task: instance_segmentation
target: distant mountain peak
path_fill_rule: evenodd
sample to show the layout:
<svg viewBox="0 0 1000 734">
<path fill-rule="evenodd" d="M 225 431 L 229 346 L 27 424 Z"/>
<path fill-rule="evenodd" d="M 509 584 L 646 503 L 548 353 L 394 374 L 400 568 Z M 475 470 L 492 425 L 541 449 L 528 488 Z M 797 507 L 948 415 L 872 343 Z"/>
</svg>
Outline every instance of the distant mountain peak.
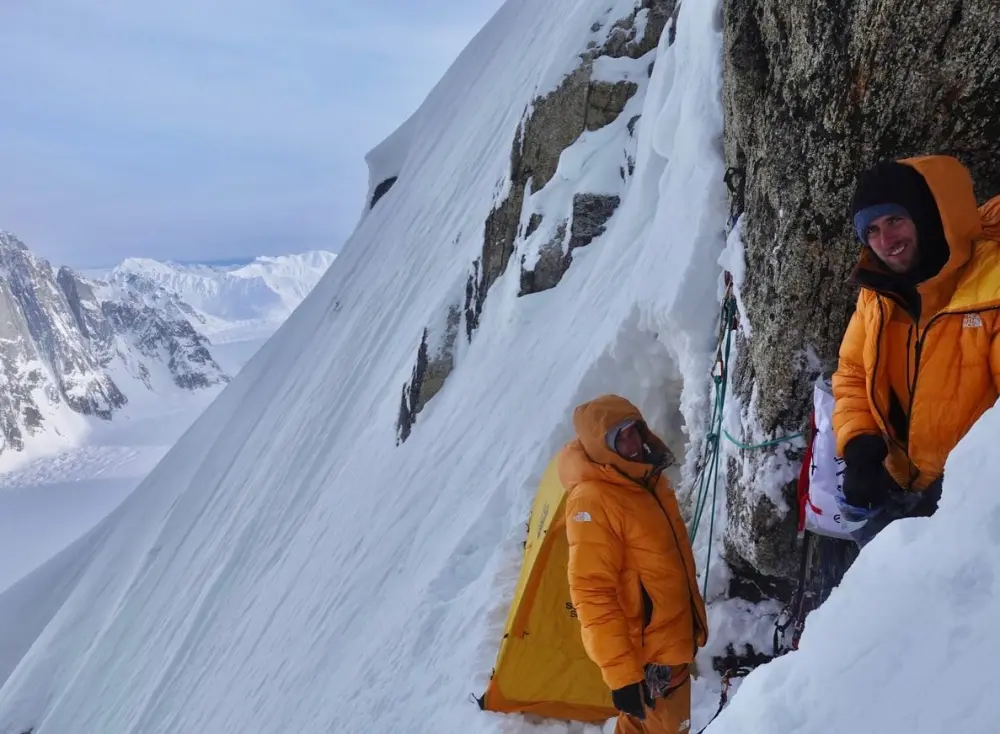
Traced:
<svg viewBox="0 0 1000 734">
<path fill-rule="evenodd" d="M 106 276 L 113 282 L 125 282 L 137 276 L 156 283 L 176 295 L 203 317 L 203 323 L 212 320 L 280 323 L 291 313 L 312 289 L 337 257 L 334 253 L 320 250 L 272 256 L 258 256 L 243 264 L 181 263 L 136 257 L 124 260 Z"/>
<path fill-rule="evenodd" d="M 10 232 L 5 230 L 0 230 L 0 247 L 20 249 L 23 250 L 27 250 L 27 248 L 21 240 L 17 236 Z"/>
<path fill-rule="evenodd" d="M 6 383 L 0 394 L 0 453 L 24 450 L 27 441 L 53 430 L 63 439 L 71 440 L 74 430 L 84 430 L 83 415 L 108 420 L 130 401 L 126 394 L 137 389 L 137 384 L 119 383 L 130 375 L 146 389 L 157 389 L 152 376 L 158 370 L 167 373 L 174 387 L 196 389 L 222 384 L 230 380 L 208 351 L 208 340 L 191 325 L 199 315 L 179 298 L 153 280 L 135 273 L 117 283 L 88 278 L 65 266 L 54 271 L 50 263 L 32 253 L 18 237 L 7 231 L 0 233 L 0 376 Z"/>
<path fill-rule="evenodd" d="M 128 258 L 109 270 L 80 272 L 63 265 L 55 271 L 49 262 L 37 256 L 13 233 L 0 230 L 0 379 L 7 383 L 0 395 L 0 453 L 21 451 L 34 438 L 53 432 L 68 440 L 85 428 L 84 415 L 109 420 L 137 391 L 196 390 L 224 385 L 231 379 L 212 354 L 209 338 L 235 326 L 258 325 L 257 333 L 269 333 L 286 318 L 317 283 L 336 256 L 325 250 L 254 258 L 240 264 L 182 264 L 143 257 Z"/>
</svg>

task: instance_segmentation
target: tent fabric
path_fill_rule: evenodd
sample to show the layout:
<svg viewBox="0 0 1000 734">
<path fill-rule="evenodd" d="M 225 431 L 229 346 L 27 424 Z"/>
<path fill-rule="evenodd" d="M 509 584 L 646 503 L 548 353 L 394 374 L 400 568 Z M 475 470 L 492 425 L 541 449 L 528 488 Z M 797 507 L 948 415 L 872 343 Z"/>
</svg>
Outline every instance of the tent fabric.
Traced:
<svg viewBox="0 0 1000 734">
<path fill-rule="evenodd" d="M 521 570 L 492 676 L 480 703 L 484 710 L 507 713 L 528 713 L 544 717 L 589 722 L 605 721 L 617 715 L 599 669 L 588 657 L 583 647 L 579 622 L 571 602 L 567 575 L 568 547 L 565 529 L 565 491 L 559 481 L 556 461 L 553 457 L 541 479 L 531 511 Z"/>
</svg>

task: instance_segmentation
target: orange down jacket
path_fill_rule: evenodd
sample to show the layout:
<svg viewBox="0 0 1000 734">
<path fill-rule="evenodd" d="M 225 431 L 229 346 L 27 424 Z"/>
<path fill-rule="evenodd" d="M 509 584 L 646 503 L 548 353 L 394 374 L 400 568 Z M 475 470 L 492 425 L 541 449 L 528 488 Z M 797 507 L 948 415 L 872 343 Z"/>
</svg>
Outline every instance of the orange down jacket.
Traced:
<svg viewBox="0 0 1000 734">
<path fill-rule="evenodd" d="M 842 343 L 838 368 L 833 377 L 835 404 L 833 420 L 840 454 L 850 439 L 862 434 L 883 435 L 889 448 L 886 467 L 903 489 L 922 490 L 942 475 L 948 455 L 981 415 L 997 401 L 1000 382 L 1000 243 L 985 236 L 981 215 L 988 215 L 995 201 L 978 210 L 970 174 L 956 159 L 946 156 L 927 156 L 899 161 L 915 168 L 926 180 L 937 203 L 950 252 L 949 258 L 939 274 L 918 285 L 922 306 L 919 318 L 913 318 L 891 293 L 877 288 L 879 264 L 866 247 L 851 279 L 863 287 Z M 909 421 L 908 436 L 899 436 L 889 420 L 890 391 L 894 391 L 905 407 Z"/>
<path fill-rule="evenodd" d="M 581 623 L 583 645 L 588 655 L 601 669 L 605 683 L 613 690 L 643 679 L 643 666 L 649 662 L 680 667 L 692 661 L 698 648 L 708 640 L 705 605 L 697 587 L 695 567 L 690 541 L 670 484 L 648 464 L 627 461 L 604 444 L 607 430 L 626 419 L 643 420 L 638 410 L 624 398 L 608 394 L 576 408 L 573 418 L 577 436 L 559 455 L 559 477 L 568 494 L 565 507 L 569 552 L 568 575 L 571 599 Z M 662 452 L 664 444 L 642 424 L 647 442 Z"/>
</svg>

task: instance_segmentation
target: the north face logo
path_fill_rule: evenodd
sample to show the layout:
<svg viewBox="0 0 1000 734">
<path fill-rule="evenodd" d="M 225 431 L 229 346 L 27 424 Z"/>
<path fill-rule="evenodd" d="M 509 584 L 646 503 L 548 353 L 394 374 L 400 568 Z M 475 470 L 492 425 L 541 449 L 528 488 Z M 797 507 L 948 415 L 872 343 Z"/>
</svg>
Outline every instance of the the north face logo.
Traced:
<svg viewBox="0 0 1000 734">
<path fill-rule="evenodd" d="M 963 328 L 978 328 L 983 326 L 982 320 L 978 314 L 971 313 L 965 315 L 963 321 Z"/>
</svg>

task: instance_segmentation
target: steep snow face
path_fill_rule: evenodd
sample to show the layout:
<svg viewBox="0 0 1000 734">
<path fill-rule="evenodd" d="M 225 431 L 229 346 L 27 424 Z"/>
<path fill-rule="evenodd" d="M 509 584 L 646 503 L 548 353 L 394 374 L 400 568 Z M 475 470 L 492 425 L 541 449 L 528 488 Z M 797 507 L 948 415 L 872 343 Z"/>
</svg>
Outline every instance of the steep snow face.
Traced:
<svg viewBox="0 0 1000 734">
<path fill-rule="evenodd" d="M 0 592 L 8 588 L 93 528 L 136 487 L 218 393 L 212 390 L 178 391 L 168 395 L 158 394 L 154 409 L 138 400 L 131 401 L 112 421 L 95 423 L 83 444 L 53 456 L 46 456 L 0 473 Z M 11 672 L 0 667 L 0 680 Z M 9 625 L 10 620 L 0 611 L 0 620 Z M 26 616 L 33 613 L 31 607 L 21 610 Z"/>
<path fill-rule="evenodd" d="M 719 2 L 685 0 L 673 28 L 643 60 L 656 63 L 625 122 L 584 135 L 531 204 L 553 223 L 572 215 L 567 180 L 590 175 L 593 187 L 622 197 L 618 211 L 574 258 L 558 286 L 520 298 L 519 254 L 485 296 L 476 329 L 459 328 L 452 372 L 420 414 L 406 442 L 396 445 L 400 385 L 408 381 L 429 314 L 446 312 L 483 250 L 484 222 L 508 186 L 513 139 L 529 103 L 556 87 L 590 45 L 600 47 L 618 20 L 640 8 L 635 0 L 509 0 L 466 50 L 391 144 L 371 157 L 396 183 L 363 220 L 318 286 L 120 508 L 74 546 L 0 597 L 0 610 L 32 608 L 0 629 L 0 650 L 18 659 L 0 691 L 0 731 L 137 733 L 141 732 L 518 731 L 524 719 L 483 713 L 468 697 L 483 690 L 495 656 L 519 564 L 525 521 L 537 482 L 553 452 L 572 436 L 571 411 L 581 401 L 611 390 L 634 400 L 680 456 L 703 438 L 715 342 L 726 212 L 721 157 Z M 717 677 L 706 659 L 696 686 L 695 729 L 715 710 Z M 622 178 L 617 163 L 624 147 L 635 152 L 635 168 Z M 716 597 L 727 581 L 717 561 L 707 584 Z M 714 606 L 713 626 L 736 625 L 722 606 Z M 613 80 L 635 71 L 610 66 L 600 72 Z M 677 478 L 689 484 L 694 460 L 688 460 Z M 708 551 L 701 533 L 697 547 L 700 564 Z"/>
<path fill-rule="evenodd" d="M 1000 457 L 995 449 L 1000 423 L 1000 407 L 984 415 L 948 459 L 940 508 L 933 518 L 912 518 L 892 524 L 867 545 L 823 606 L 809 616 L 798 649 L 749 674 L 730 704 L 705 734 L 740 734 L 757 731 L 778 734 L 847 734 L 903 731 L 918 734 L 958 731 L 980 734 L 996 731 L 995 661 L 1000 653 L 1000 637 L 996 630 L 1000 601 L 997 577 L 1000 570 L 1000 504 L 995 479 L 1000 473 Z"/>
<path fill-rule="evenodd" d="M 163 286 L 202 314 L 201 322 L 206 325 L 210 318 L 231 321 L 258 320 L 268 322 L 281 322 L 292 312 L 319 280 L 336 257 L 333 253 L 322 251 L 272 257 L 262 256 L 243 266 L 184 265 L 132 257 L 124 261 L 107 276 L 110 281 L 125 284 L 136 278 Z"/>
</svg>

